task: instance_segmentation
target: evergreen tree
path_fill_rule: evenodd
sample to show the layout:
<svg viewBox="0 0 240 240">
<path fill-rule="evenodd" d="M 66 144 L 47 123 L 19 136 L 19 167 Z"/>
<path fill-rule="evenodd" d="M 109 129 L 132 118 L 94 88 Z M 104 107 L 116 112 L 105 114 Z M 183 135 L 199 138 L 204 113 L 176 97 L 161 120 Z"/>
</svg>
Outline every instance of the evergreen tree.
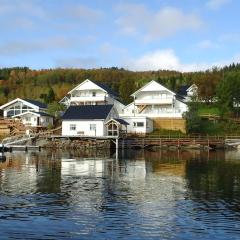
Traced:
<svg viewBox="0 0 240 240">
<path fill-rule="evenodd" d="M 197 99 L 192 99 L 192 101 L 188 103 L 188 110 L 185 114 L 184 117 L 186 121 L 186 129 L 187 133 L 191 134 L 194 133 L 201 133 L 201 129 L 202 121 L 198 113 L 199 109 L 199 103 L 195 100 Z"/>
</svg>

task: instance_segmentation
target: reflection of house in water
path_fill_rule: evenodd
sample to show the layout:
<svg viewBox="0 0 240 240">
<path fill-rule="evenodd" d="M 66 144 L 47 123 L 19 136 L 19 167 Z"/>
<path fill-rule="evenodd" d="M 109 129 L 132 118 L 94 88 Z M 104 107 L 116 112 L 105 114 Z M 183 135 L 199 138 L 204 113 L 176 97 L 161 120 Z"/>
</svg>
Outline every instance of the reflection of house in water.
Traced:
<svg viewBox="0 0 240 240">
<path fill-rule="evenodd" d="M 91 176 L 100 177 L 104 175 L 105 167 L 105 166 L 108 162 L 106 160 L 94 159 L 91 160 L 87 159 L 75 160 L 77 159 L 62 159 L 61 164 L 62 165 L 61 170 L 61 174 L 64 178 L 65 174 L 67 176 L 75 176 L 73 175 L 80 176 Z"/>
<path fill-rule="evenodd" d="M 61 173 L 61 163 L 53 160 L 53 158 L 56 159 L 56 156 L 52 156 L 52 152 L 43 151 L 41 152 L 27 152 L 29 153 L 22 152 L 6 153 L 7 158 L 6 162 L 0 163 L 0 181 L 2 188 L 14 193 L 15 194 L 21 193 L 36 192 L 43 192 L 58 191 L 60 186 L 60 182 L 61 176 L 57 173 Z"/>
<path fill-rule="evenodd" d="M 225 151 L 225 158 L 228 160 L 239 160 L 240 162 L 240 149 L 235 149 L 231 151 Z"/>
</svg>

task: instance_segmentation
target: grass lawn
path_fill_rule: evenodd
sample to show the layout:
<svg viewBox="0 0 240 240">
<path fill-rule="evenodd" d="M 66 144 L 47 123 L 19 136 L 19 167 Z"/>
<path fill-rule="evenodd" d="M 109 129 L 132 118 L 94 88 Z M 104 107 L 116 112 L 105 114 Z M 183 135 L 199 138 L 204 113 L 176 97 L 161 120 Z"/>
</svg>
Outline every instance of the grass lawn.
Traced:
<svg viewBox="0 0 240 240">
<path fill-rule="evenodd" d="M 209 105 L 203 105 L 199 107 L 199 115 L 209 115 L 207 114 L 212 115 L 220 115 L 220 112 L 218 107 L 213 105 L 207 106 Z"/>
</svg>

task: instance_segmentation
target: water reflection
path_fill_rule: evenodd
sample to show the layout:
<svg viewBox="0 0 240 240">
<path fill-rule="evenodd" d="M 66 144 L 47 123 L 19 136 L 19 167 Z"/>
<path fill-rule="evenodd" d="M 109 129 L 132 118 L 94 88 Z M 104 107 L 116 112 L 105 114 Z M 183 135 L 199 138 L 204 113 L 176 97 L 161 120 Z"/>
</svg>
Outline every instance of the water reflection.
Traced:
<svg viewBox="0 0 240 240">
<path fill-rule="evenodd" d="M 238 239 L 240 222 L 240 156 L 237 151 L 232 152 L 216 151 L 209 152 L 191 151 L 159 151 L 155 152 L 143 151 L 134 151 L 120 152 L 118 161 L 108 152 L 79 152 L 44 151 L 37 153 L 32 152 L 7 154 L 7 162 L 0 163 L 0 225 L 3 238 L 45 239 L 89 239 L 93 238 L 102 239 L 144 239 L 148 238 L 165 239 Z"/>
</svg>

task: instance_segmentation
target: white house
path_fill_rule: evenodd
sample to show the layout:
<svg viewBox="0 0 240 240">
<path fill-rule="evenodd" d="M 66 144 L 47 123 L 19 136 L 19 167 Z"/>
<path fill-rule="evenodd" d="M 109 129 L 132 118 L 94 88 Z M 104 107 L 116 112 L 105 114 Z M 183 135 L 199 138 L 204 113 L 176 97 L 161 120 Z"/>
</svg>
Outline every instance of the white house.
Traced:
<svg viewBox="0 0 240 240">
<path fill-rule="evenodd" d="M 43 112 L 32 112 L 28 111 L 30 112 L 25 112 L 21 114 L 13 116 L 15 117 L 13 118 L 20 118 L 25 126 L 36 127 L 47 127 L 51 125 L 52 127 L 53 123 L 53 117 L 47 113 Z"/>
<path fill-rule="evenodd" d="M 177 97 L 175 93 L 153 80 L 144 86 L 131 95 L 135 100 L 130 104 L 125 107 L 122 114 L 120 114 L 122 117 L 127 116 L 144 116 L 150 118 L 182 118 L 183 113 L 187 111 L 187 105 Z"/>
<path fill-rule="evenodd" d="M 179 94 L 177 95 L 181 97 L 184 102 L 187 102 L 191 101 L 192 97 L 197 97 L 198 95 L 198 88 L 196 84 L 191 84 L 193 85 L 187 85 L 181 86 L 177 94 Z"/>
<path fill-rule="evenodd" d="M 0 107 L 0 108 L 3 112 L 3 117 L 6 118 L 17 118 L 21 119 L 23 124 L 27 127 L 48 127 L 49 125 L 53 125 L 53 117 L 46 113 L 47 109 L 47 105 L 41 102 L 34 100 L 17 98 L 1 106 Z"/>
<path fill-rule="evenodd" d="M 41 102 L 34 100 L 17 98 L 1 106 L 0 107 L 1 110 L 3 110 L 3 114 L 4 118 L 7 118 L 14 117 L 17 115 L 27 112 L 43 112 L 47 111 L 47 105 Z"/>
<path fill-rule="evenodd" d="M 95 136 L 99 137 L 108 136 L 119 136 L 121 133 L 121 131 L 126 131 L 128 123 L 121 119 L 119 119 L 118 114 L 113 105 L 77 105 L 73 106 L 70 106 L 66 111 L 62 118 L 62 136 Z"/>
<path fill-rule="evenodd" d="M 124 107 L 124 108 L 120 116 L 129 123 L 128 132 L 137 133 L 148 133 L 152 132 L 154 128 L 160 128 L 185 131 L 185 123 L 183 119 L 183 115 L 187 110 L 187 106 L 177 95 L 177 94 L 168 89 L 157 82 L 153 80 L 132 94 L 134 101 L 128 105 Z"/>
<path fill-rule="evenodd" d="M 122 103 L 118 101 L 118 94 L 108 87 L 107 85 L 86 79 L 86 80 L 81 83 L 70 91 L 68 93 L 60 102 L 61 103 L 67 106 L 67 107 L 71 105 L 104 105 L 109 104 L 114 105 L 115 109 L 120 113 L 124 107 Z"/>
</svg>

